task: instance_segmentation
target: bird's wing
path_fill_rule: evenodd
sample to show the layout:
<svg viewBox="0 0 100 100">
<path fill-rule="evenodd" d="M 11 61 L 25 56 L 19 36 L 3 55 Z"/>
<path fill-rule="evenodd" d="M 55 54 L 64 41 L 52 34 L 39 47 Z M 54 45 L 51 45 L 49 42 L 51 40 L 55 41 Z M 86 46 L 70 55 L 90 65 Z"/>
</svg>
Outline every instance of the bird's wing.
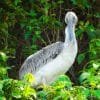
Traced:
<svg viewBox="0 0 100 100">
<path fill-rule="evenodd" d="M 34 54 L 30 55 L 25 61 L 21 67 L 19 72 L 19 76 L 22 74 L 29 73 L 27 72 L 34 73 L 46 64 L 56 58 L 61 52 L 63 48 L 63 42 L 57 42 L 55 43 L 54 43 L 50 45 L 49 45 L 46 47 L 45 47 L 39 51 Z"/>
</svg>

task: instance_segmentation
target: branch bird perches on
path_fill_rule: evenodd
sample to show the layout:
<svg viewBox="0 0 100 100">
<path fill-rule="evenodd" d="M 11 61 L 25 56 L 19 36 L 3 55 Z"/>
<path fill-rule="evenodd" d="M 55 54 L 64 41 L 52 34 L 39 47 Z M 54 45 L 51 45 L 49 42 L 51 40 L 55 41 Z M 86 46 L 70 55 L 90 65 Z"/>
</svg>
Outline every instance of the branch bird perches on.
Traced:
<svg viewBox="0 0 100 100">
<path fill-rule="evenodd" d="M 33 83 L 33 85 L 48 84 L 52 83 L 59 75 L 63 74 L 67 71 L 68 71 L 70 67 L 71 67 L 75 60 L 75 58 L 77 54 L 77 43 L 75 35 L 75 26 L 78 20 L 78 19 L 75 13 L 73 12 L 68 12 L 65 16 L 65 22 L 67 25 L 65 29 L 65 41 L 63 42 L 57 42 L 47 46 L 48 47 L 45 47 L 39 51 L 34 54 L 30 55 L 25 61 L 21 67 L 19 71 L 19 78 L 22 79 L 24 75 L 28 73 L 32 73 L 35 77 L 36 81 L 36 83 Z"/>
</svg>

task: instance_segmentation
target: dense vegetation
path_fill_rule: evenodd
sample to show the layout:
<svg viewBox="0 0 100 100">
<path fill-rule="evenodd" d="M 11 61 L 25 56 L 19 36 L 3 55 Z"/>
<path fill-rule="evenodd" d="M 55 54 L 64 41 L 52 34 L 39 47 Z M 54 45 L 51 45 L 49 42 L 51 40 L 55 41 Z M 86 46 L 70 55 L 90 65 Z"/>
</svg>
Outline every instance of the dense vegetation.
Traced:
<svg viewBox="0 0 100 100">
<path fill-rule="evenodd" d="M 56 100 L 99 100 L 100 98 L 100 28 L 100 18 L 99 7 L 100 1 L 98 0 L 1 0 L 0 3 L 0 100 Z M 64 29 L 65 25 L 64 23 L 64 19 L 65 13 L 68 11 L 75 11 L 78 16 L 79 20 L 76 30 L 76 35 L 78 42 L 78 54 L 74 65 L 73 66 L 73 72 L 69 71 L 66 75 L 62 75 L 53 83 L 49 86 L 42 86 L 35 89 L 31 87 L 32 81 L 34 80 L 35 82 L 34 76 L 30 74 L 27 74 L 22 81 L 18 80 L 18 71 L 25 58 L 43 47 L 56 41 L 60 40 L 64 41 Z"/>
</svg>

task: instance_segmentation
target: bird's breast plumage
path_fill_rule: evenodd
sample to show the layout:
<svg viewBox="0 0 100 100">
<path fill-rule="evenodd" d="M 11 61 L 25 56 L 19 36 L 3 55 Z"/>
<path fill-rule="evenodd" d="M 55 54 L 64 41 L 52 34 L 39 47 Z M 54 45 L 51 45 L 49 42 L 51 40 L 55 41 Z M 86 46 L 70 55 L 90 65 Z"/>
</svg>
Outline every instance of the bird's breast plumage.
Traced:
<svg viewBox="0 0 100 100">
<path fill-rule="evenodd" d="M 56 79 L 59 75 L 63 74 L 67 71 L 68 71 L 70 67 L 71 67 L 74 62 L 75 58 L 77 54 L 78 53 L 74 51 L 76 50 L 72 49 L 75 47 L 72 47 L 74 45 L 71 46 L 70 44 L 71 47 L 69 47 L 66 49 L 65 47 L 63 50 L 57 57 L 58 58 L 56 58 L 42 67 L 35 75 L 36 79 L 38 83 L 39 84 L 46 83 L 44 84 L 49 84 Z M 39 82 L 41 75 L 42 77 L 40 83 Z"/>
</svg>

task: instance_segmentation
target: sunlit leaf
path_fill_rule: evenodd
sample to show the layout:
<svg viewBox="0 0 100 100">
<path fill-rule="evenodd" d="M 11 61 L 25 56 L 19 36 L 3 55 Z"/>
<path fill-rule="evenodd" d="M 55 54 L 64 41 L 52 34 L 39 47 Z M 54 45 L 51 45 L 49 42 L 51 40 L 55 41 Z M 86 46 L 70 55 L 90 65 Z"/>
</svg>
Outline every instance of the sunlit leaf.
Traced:
<svg viewBox="0 0 100 100">
<path fill-rule="evenodd" d="M 0 52 L 0 61 L 2 61 L 6 62 L 7 58 L 6 54 L 2 52 Z"/>
<path fill-rule="evenodd" d="M 81 82 L 82 82 L 86 79 L 91 75 L 89 72 L 84 72 L 80 75 L 79 80 Z"/>
<path fill-rule="evenodd" d="M 28 86 L 27 86 L 25 87 L 24 88 L 23 94 L 25 97 L 34 96 L 36 99 L 36 93 L 34 89 Z"/>
<path fill-rule="evenodd" d="M 93 63 L 93 68 L 98 69 L 100 66 L 100 64 Z"/>
<path fill-rule="evenodd" d="M 24 80 L 25 80 L 30 83 L 33 84 L 31 83 L 35 82 L 35 76 L 34 78 L 33 74 L 29 73 L 24 76 Z"/>
<path fill-rule="evenodd" d="M 0 96 L 0 100 L 7 100 L 6 97 L 2 96 Z"/>
</svg>

